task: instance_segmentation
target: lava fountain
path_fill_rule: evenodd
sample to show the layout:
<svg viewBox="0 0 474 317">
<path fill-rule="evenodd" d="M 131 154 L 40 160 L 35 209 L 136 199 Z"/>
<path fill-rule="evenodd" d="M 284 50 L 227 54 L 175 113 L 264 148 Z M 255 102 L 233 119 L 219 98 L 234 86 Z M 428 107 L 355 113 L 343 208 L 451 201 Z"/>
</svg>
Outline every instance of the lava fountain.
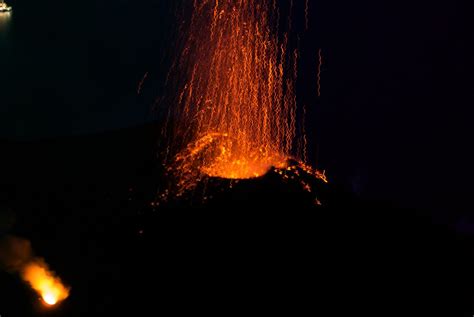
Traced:
<svg viewBox="0 0 474 317">
<path fill-rule="evenodd" d="M 298 50 L 290 45 L 291 16 L 287 20 L 287 25 L 281 26 L 280 8 L 277 0 L 194 0 L 193 11 L 188 22 L 183 22 L 181 29 L 180 53 L 176 59 L 167 81 L 168 87 L 180 87 L 177 96 L 170 102 L 173 106 L 168 109 L 166 126 L 162 137 L 171 140 L 166 149 L 168 170 L 178 178 L 177 187 L 188 189 L 205 177 L 216 177 L 230 179 L 245 179 L 263 176 L 271 167 L 285 168 L 289 159 L 303 162 L 302 135 L 298 135 L 302 122 L 298 115 L 295 88 L 298 65 Z"/>
</svg>

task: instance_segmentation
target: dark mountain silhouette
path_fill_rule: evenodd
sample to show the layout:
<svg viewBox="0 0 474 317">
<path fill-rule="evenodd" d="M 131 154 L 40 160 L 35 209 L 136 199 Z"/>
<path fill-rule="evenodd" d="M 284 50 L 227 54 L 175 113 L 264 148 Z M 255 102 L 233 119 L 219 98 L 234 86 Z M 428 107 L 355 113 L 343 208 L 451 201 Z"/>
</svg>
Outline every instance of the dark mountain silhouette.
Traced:
<svg viewBox="0 0 474 317">
<path fill-rule="evenodd" d="M 45 258 L 55 272 L 72 287 L 70 298 L 54 310 L 45 310 L 34 293 L 15 276 L 1 272 L 0 315 L 5 316 L 85 316 L 187 313 L 225 314 L 234 313 L 288 314 L 297 315 L 309 312 L 331 316 L 361 313 L 370 316 L 468 316 L 472 307 L 472 241 L 451 231 L 445 226 L 432 224 L 429 212 L 405 210 L 384 202 L 364 201 L 339 186 L 307 177 L 306 182 L 312 182 L 314 190 L 311 194 L 302 189 L 298 180 L 284 180 L 274 171 L 259 179 L 240 181 L 229 187 L 229 180 L 209 179 L 204 190 L 209 199 L 205 202 L 197 198 L 179 199 L 157 206 L 153 205 L 163 172 L 156 154 L 157 126 L 149 125 L 95 135 L 27 142 L 2 141 L 1 178 L 2 234 L 12 234 L 29 238 L 37 254 Z M 322 205 L 315 204 L 316 197 Z"/>
</svg>

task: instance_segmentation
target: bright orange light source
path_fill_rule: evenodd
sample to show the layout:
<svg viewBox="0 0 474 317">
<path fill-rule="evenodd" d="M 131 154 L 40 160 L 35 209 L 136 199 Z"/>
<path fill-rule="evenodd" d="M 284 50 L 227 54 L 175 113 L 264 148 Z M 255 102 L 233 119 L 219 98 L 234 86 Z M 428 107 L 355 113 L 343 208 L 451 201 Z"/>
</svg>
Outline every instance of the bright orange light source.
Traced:
<svg viewBox="0 0 474 317">
<path fill-rule="evenodd" d="M 69 296 L 69 289 L 63 285 L 60 279 L 53 274 L 48 268 L 46 264 L 42 261 L 38 260 L 28 264 L 23 268 L 22 276 L 42 298 L 45 304 L 52 306 L 65 299 Z"/>
<path fill-rule="evenodd" d="M 43 299 L 46 304 L 51 305 L 51 306 L 56 304 L 57 303 L 57 299 L 55 295 L 51 293 L 47 293 L 43 295 Z"/>
</svg>

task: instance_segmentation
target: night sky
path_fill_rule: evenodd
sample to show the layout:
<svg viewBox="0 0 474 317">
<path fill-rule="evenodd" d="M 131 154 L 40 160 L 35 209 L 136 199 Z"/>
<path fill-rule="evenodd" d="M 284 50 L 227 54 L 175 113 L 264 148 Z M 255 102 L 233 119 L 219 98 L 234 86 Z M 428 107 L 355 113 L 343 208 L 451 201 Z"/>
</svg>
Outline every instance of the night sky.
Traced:
<svg viewBox="0 0 474 317">
<path fill-rule="evenodd" d="M 309 103 L 309 125 L 314 140 L 311 149 L 320 167 L 327 170 L 334 179 L 357 193 L 398 202 L 405 206 L 464 209 L 472 192 L 471 172 L 470 127 L 472 101 L 473 27 L 466 1 L 398 1 L 394 3 L 375 1 L 345 1 L 329 2 L 311 0 L 310 32 L 303 40 L 303 63 L 314 68 L 316 49 L 322 48 L 324 58 L 321 100 L 307 98 L 305 102 Z M 0 135 L 7 138 L 35 139 L 89 133 L 138 125 L 156 118 L 151 110 L 154 100 L 164 94 L 160 85 L 175 53 L 172 45 L 175 33 L 174 1 L 95 1 L 87 4 L 87 10 L 77 10 L 77 4 L 61 1 L 26 2 L 10 0 L 16 11 L 0 33 L 0 80 L 1 98 Z M 149 75 L 142 96 L 137 96 L 137 84 L 147 71 Z M 314 77 L 299 83 L 299 89 L 306 92 L 314 89 Z"/>
<path fill-rule="evenodd" d="M 327 49 L 327 91 L 318 120 L 324 121 L 321 133 L 321 155 L 342 168 L 334 168 L 335 173 L 351 175 L 355 190 L 365 190 L 378 197 L 384 197 L 420 208 L 429 208 L 451 213 L 461 209 L 470 210 L 469 196 L 472 192 L 471 109 L 473 98 L 470 74 L 473 68 L 473 25 L 468 13 L 467 1 L 399 1 L 391 3 L 372 1 L 346 2 L 342 4 L 321 5 L 320 15 L 322 40 Z"/>
</svg>

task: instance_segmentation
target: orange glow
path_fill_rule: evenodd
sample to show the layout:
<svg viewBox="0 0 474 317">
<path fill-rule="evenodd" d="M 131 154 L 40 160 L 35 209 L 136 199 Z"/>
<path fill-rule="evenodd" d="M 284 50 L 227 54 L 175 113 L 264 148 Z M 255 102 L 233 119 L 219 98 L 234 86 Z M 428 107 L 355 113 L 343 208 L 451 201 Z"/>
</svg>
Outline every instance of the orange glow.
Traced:
<svg viewBox="0 0 474 317">
<path fill-rule="evenodd" d="M 242 148 L 239 148 L 240 144 L 238 140 L 232 138 L 227 134 L 213 133 L 209 133 L 202 138 L 189 145 L 188 148 L 177 156 L 180 168 L 191 172 L 195 163 L 200 162 L 199 171 L 209 176 L 232 179 L 245 179 L 258 177 L 267 173 L 272 166 L 282 168 L 286 167 L 286 157 L 277 155 L 273 153 L 268 153 L 264 147 L 258 148 L 257 145 L 254 150 L 244 152 Z"/>
<path fill-rule="evenodd" d="M 69 296 L 69 289 L 63 285 L 59 278 L 55 277 L 53 273 L 49 271 L 47 265 L 43 261 L 37 260 L 26 265 L 21 272 L 23 279 L 28 282 L 31 286 L 41 297 L 44 303 L 49 306 L 52 306 L 65 299 Z"/>
<path fill-rule="evenodd" d="M 295 85 L 297 79 L 299 52 L 290 46 L 291 15 L 287 20 L 288 26 L 281 26 L 277 0 L 194 0 L 194 10 L 189 23 L 189 32 L 183 32 L 181 53 L 177 58 L 172 72 L 177 76 L 169 78 L 168 85 L 181 87 L 169 111 L 167 127 L 172 140 L 165 154 L 171 154 L 172 161 L 168 163 L 169 171 L 177 177 L 177 186 L 183 189 L 190 189 L 205 176 L 233 179 L 244 179 L 262 176 L 273 167 L 286 169 L 288 160 L 304 161 L 306 150 L 296 145 L 308 143 L 297 131 L 302 131 L 297 108 Z M 306 6 L 306 17 L 308 17 L 308 6 Z"/>
</svg>

